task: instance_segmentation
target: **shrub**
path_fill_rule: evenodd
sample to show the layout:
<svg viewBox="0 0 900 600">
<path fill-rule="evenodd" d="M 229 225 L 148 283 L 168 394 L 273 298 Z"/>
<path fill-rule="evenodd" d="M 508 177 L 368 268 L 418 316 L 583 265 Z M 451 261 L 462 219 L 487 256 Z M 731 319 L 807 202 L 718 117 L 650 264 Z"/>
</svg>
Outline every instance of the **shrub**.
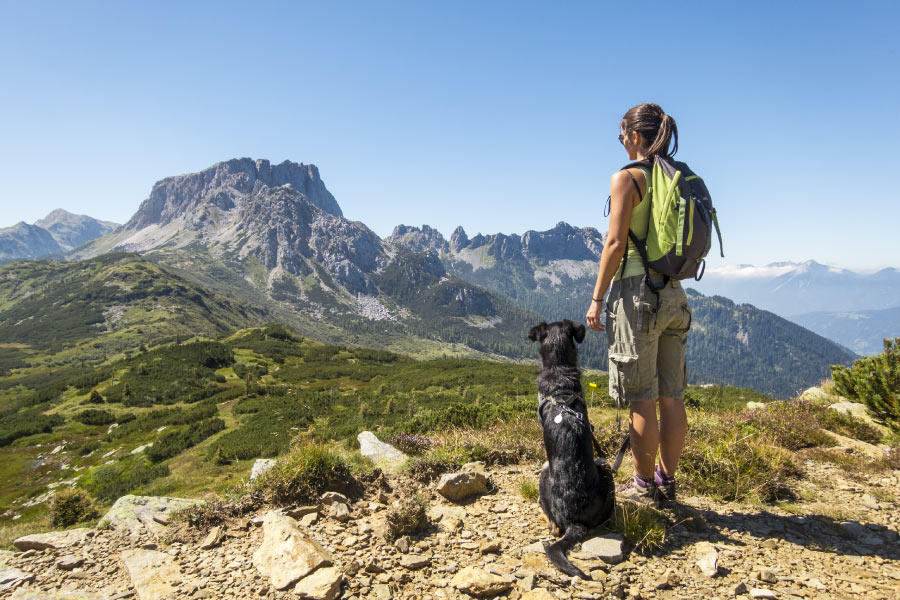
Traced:
<svg viewBox="0 0 900 600">
<path fill-rule="evenodd" d="M 88 425 L 107 425 L 116 422 L 116 418 L 115 415 L 108 411 L 99 409 L 88 409 L 77 414 L 72 418 L 79 422 Z"/>
<path fill-rule="evenodd" d="M 802 474 L 790 452 L 782 448 L 773 446 L 760 432 L 746 432 L 738 421 L 707 416 L 699 419 L 690 427 L 680 463 L 680 484 L 693 493 L 727 501 L 771 502 L 792 496 L 791 482 Z"/>
<path fill-rule="evenodd" d="M 388 443 L 405 453 L 409 455 L 417 456 L 422 454 L 434 445 L 434 441 L 426 437 L 419 435 L 401 433 L 393 435 L 389 438 Z"/>
<path fill-rule="evenodd" d="M 416 457 L 409 462 L 408 471 L 411 477 L 415 480 L 421 483 L 428 483 L 444 474 L 458 469 L 461 465 L 456 461 L 425 457 Z"/>
<path fill-rule="evenodd" d="M 385 539 L 389 542 L 393 542 L 401 536 L 411 534 L 427 527 L 428 523 L 427 514 L 428 504 L 425 498 L 417 492 L 415 495 L 401 498 L 398 504 L 390 509 L 386 516 L 386 528 L 384 534 Z"/>
<path fill-rule="evenodd" d="M 252 488 L 266 501 L 276 503 L 290 503 L 294 502 L 309 503 L 316 501 L 319 495 L 330 486 L 353 481 L 348 466 L 344 459 L 332 449 L 322 443 L 308 442 L 297 446 L 277 461 L 273 468 L 263 474 L 252 483 Z"/>
<path fill-rule="evenodd" d="M 865 403 L 874 417 L 895 430 L 900 430 L 900 337 L 890 340 L 884 340 L 884 353 L 878 356 L 866 357 L 855 361 L 852 367 L 848 367 L 836 365 L 831 368 L 836 392 L 846 397 L 859 400 Z"/>
<path fill-rule="evenodd" d="M 39 433 L 50 433 L 54 427 L 64 424 L 64 419 L 60 414 L 45 415 L 35 410 L 31 410 L 4 417 L 0 427 L 0 447 L 7 446 L 17 439 Z"/>
<path fill-rule="evenodd" d="M 518 490 L 520 495 L 525 499 L 532 502 L 536 502 L 539 497 L 539 491 L 538 484 L 532 479 L 523 479 L 519 484 Z"/>
<path fill-rule="evenodd" d="M 140 459 L 132 459 L 108 465 L 102 465 L 90 472 L 83 485 L 92 496 L 104 502 L 111 502 L 158 478 L 168 476 L 169 472 L 168 466 L 146 464 Z"/>
<path fill-rule="evenodd" d="M 820 423 L 823 412 L 829 409 L 805 400 L 795 400 L 793 401 L 780 401 L 768 403 L 765 407 L 753 410 L 744 410 L 737 418 L 737 422 L 745 432 L 752 433 L 758 432 L 783 448 L 794 451 L 805 448 L 834 446 L 837 442 L 824 432 Z"/>
<path fill-rule="evenodd" d="M 98 512 L 91 499 L 85 491 L 77 488 L 67 488 L 56 491 L 52 499 L 50 506 L 52 525 L 58 527 L 67 527 L 77 523 L 98 517 Z"/>
<path fill-rule="evenodd" d="M 90 394 L 88 400 L 89 403 L 96 404 L 104 403 L 105 401 L 104 397 L 95 389 L 93 389 Z"/>
<path fill-rule="evenodd" d="M 614 517 L 612 523 L 612 529 L 621 535 L 637 551 L 641 553 L 648 553 L 660 548 L 666 541 L 666 526 L 663 516 L 656 510 L 629 502 L 623 502 L 616 505 Z"/>
<path fill-rule="evenodd" d="M 145 453 L 152 463 L 157 463 L 176 455 L 184 450 L 197 444 L 225 428 L 225 422 L 219 418 L 211 418 L 185 427 L 178 430 L 163 433 L 152 446 L 146 449 Z"/>
</svg>

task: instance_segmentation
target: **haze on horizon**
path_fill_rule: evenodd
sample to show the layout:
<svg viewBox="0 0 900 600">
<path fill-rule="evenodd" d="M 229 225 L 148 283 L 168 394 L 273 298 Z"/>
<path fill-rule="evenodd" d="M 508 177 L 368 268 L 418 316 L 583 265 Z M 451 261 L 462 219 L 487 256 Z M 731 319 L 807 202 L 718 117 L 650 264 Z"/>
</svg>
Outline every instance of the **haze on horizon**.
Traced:
<svg viewBox="0 0 900 600">
<path fill-rule="evenodd" d="M 195 4 L 3 3 L 5 18 L 0 25 L 0 72 L 7 92 L 0 96 L 0 171 L 5 228 L 21 220 L 32 223 L 57 208 L 119 223 L 127 222 L 158 179 L 208 168 L 216 162 L 244 156 L 315 164 L 348 218 L 361 221 L 384 237 L 398 224 L 433 226 L 447 236 L 460 224 L 471 235 L 550 229 L 559 221 L 606 230 L 602 212 L 610 174 L 627 160 L 615 137 L 624 110 L 644 100 L 656 101 L 677 119 L 681 135 L 678 155 L 706 179 L 721 217 L 726 259 L 712 259 L 710 267 L 808 260 L 862 271 L 898 265 L 900 238 L 885 228 L 900 218 L 896 195 L 876 166 L 896 163 L 900 82 L 891 73 L 900 45 L 891 28 L 900 13 L 896 3 L 876 2 L 869 11 L 810 2 L 765 6 L 714 5 L 680 8 L 676 19 L 700 35 L 665 37 L 660 50 L 641 50 L 650 38 L 626 3 L 574 3 L 563 10 L 536 3 L 333 3 Z M 665 11 L 665 3 L 646 3 L 645 11 Z"/>
</svg>

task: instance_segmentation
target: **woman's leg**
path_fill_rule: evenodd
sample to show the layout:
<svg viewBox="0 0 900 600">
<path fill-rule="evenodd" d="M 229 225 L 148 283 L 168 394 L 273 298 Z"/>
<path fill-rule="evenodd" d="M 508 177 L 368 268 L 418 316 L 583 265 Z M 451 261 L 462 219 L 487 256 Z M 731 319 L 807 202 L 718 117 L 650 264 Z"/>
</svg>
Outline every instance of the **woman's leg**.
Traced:
<svg viewBox="0 0 900 600">
<path fill-rule="evenodd" d="M 637 402 L 630 404 L 630 420 L 631 426 L 630 431 L 632 452 L 635 472 L 644 479 L 652 479 L 654 472 L 656 454 L 660 439 L 660 435 L 656 411 L 656 402 L 652 400 Z"/>
<path fill-rule="evenodd" d="M 675 474 L 684 445 L 687 427 L 687 421 L 684 403 L 682 399 L 661 397 L 659 401 L 660 410 L 659 427 L 659 449 L 661 470 L 667 476 L 671 477 Z"/>
</svg>

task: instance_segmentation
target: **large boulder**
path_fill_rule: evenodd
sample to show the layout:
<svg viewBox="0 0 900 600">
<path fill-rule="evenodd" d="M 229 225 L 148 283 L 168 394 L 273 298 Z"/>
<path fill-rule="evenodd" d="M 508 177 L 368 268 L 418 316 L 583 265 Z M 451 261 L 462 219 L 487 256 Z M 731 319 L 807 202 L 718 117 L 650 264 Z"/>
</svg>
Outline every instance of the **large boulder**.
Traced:
<svg viewBox="0 0 900 600">
<path fill-rule="evenodd" d="M 382 442 L 371 431 L 363 431 L 358 436 L 358 440 L 360 444 L 360 453 L 371 460 L 376 464 L 389 471 L 394 471 L 400 467 L 407 459 L 407 455 L 401 451 L 386 443 Z"/>
<path fill-rule="evenodd" d="M 487 493 L 490 487 L 490 482 L 486 475 L 478 470 L 472 469 L 464 469 L 458 472 L 446 474 L 442 476 L 437 485 L 437 492 L 449 500 L 459 502 L 476 495 Z"/>
<path fill-rule="evenodd" d="M 100 522 L 106 522 L 110 528 L 128 535 L 134 540 L 139 539 L 141 535 L 148 534 L 156 536 L 162 533 L 165 529 L 165 525 L 171 521 L 171 513 L 176 510 L 193 506 L 199 503 L 199 500 L 180 498 L 139 496 L 127 495 L 119 498 Z"/>
<path fill-rule="evenodd" d="M 172 556 L 166 553 L 154 550 L 134 549 L 129 549 L 122 552 L 120 557 L 131 579 L 139 600 L 165 600 L 175 595 L 177 584 L 183 579 L 180 571 Z"/>
<path fill-rule="evenodd" d="M 276 462 L 276 459 L 258 459 L 253 463 L 249 480 L 253 481 L 266 472 L 273 468 Z"/>
<path fill-rule="evenodd" d="M 267 513 L 263 519 L 263 542 L 253 555 L 253 564 L 261 574 L 271 579 L 273 586 L 280 590 L 284 590 L 320 567 L 330 567 L 333 563 L 333 559 L 308 533 L 301 529 L 293 518 L 273 511 Z"/>
<path fill-rule="evenodd" d="M 88 539 L 89 533 L 93 531 L 88 528 L 79 528 L 70 530 L 27 535 L 14 540 L 13 544 L 17 549 L 22 551 L 33 550 L 59 550 L 67 548 L 81 546 Z"/>
</svg>

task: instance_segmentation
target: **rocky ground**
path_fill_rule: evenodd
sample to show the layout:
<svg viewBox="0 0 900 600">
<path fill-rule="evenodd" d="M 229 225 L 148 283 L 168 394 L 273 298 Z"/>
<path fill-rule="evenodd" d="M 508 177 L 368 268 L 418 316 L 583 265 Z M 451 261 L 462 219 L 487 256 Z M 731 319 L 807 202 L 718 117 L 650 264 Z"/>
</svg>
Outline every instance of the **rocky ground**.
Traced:
<svg viewBox="0 0 900 600">
<path fill-rule="evenodd" d="M 900 471 L 850 477 L 830 464 L 810 462 L 800 501 L 784 510 L 683 498 L 683 506 L 673 514 L 664 547 L 646 556 L 620 545 L 614 533 L 573 551 L 569 557 L 592 577 L 592 581 L 570 580 L 548 564 L 539 543 L 550 538 L 538 504 L 519 495 L 520 482 L 538 477 L 539 464 L 488 467 L 491 491 L 456 503 L 400 474 L 387 477 L 392 492 L 376 490 L 353 502 L 333 493 L 315 507 L 270 507 L 230 521 L 219 528 L 200 532 L 170 522 L 171 506 L 165 500 L 128 497 L 99 529 L 27 536 L 15 545 L 30 550 L 0 554 L 0 596 L 22 599 L 293 598 L 463 598 L 476 597 L 533 598 L 613 598 L 708 599 L 737 597 L 842 599 L 857 598 L 887 599 L 900 597 L 900 547 L 898 543 Z M 383 537 L 385 521 L 395 499 L 418 486 L 429 500 L 428 529 L 389 544 Z"/>
</svg>

